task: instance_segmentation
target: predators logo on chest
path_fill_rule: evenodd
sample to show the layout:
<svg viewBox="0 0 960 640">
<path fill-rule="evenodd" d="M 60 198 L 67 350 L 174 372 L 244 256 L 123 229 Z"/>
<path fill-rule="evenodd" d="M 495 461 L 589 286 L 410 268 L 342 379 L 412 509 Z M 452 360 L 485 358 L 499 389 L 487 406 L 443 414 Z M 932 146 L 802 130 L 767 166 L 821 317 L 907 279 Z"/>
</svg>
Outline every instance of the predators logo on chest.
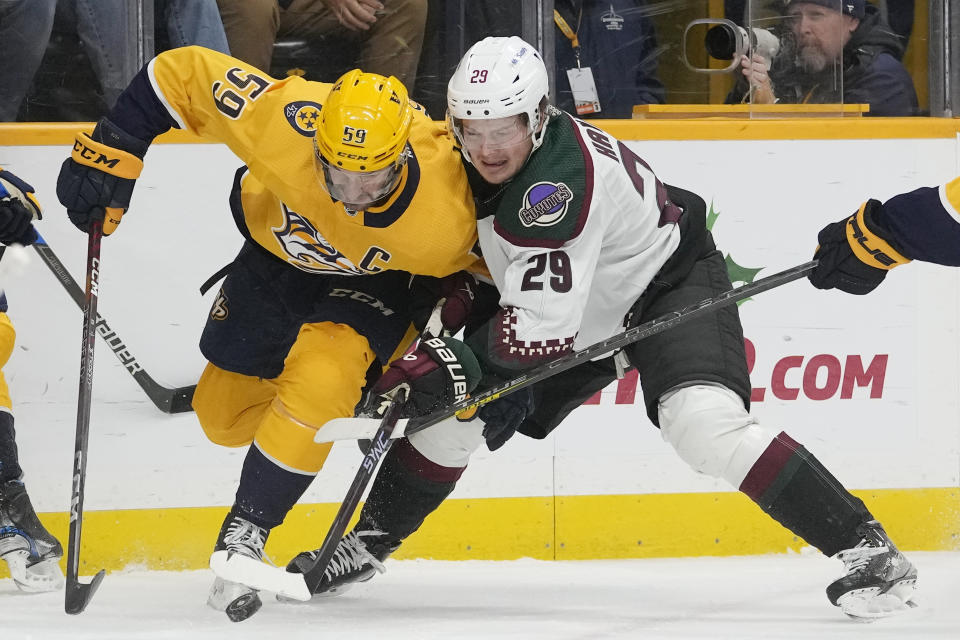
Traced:
<svg viewBox="0 0 960 640">
<path fill-rule="evenodd" d="M 343 275 L 367 275 L 380 272 L 387 268 L 387 263 L 392 255 L 382 247 L 370 246 L 360 261 L 356 264 L 339 251 L 314 228 L 307 219 L 283 205 L 285 224 L 280 227 L 273 227 L 272 230 L 289 262 L 303 271 L 320 273 L 331 272 Z"/>
</svg>

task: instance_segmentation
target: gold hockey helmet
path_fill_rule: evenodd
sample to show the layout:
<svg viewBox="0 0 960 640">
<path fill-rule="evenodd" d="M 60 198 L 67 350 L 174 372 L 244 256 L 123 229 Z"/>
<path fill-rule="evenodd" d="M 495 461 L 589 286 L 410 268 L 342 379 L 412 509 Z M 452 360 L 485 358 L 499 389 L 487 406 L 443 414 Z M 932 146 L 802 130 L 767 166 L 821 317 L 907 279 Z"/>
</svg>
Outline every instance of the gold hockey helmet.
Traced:
<svg viewBox="0 0 960 640">
<path fill-rule="evenodd" d="M 335 82 L 320 112 L 320 119 L 314 138 L 315 158 L 322 182 L 332 197 L 343 202 L 349 208 L 360 209 L 381 200 L 396 188 L 408 156 L 407 145 L 413 115 L 406 89 L 398 79 L 353 69 Z"/>
</svg>

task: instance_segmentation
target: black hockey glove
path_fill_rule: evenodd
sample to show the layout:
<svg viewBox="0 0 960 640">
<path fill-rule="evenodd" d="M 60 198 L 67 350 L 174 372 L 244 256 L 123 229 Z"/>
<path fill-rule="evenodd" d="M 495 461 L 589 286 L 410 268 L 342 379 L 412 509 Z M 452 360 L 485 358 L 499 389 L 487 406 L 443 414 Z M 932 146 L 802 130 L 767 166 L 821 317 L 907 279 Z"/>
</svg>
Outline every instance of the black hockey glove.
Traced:
<svg viewBox="0 0 960 640">
<path fill-rule="evenodd" d="M 0 243 L 7 245 L 15 243 L 29 245 L 36 241 L 38 235 L 32 224 L 34 220 L 42 218 L 39 204 L 33 194 L 33 187 L 8 171 L 0 169 Z"/>
<path fill-rule="evenodd" d="M 71 156 L 62 165 L 57 184 L 57 196 L 66 209 L 71 222 L 81 230 L 88 231 L 92 220 L 103 220 L 103 235 L 109 235 L 116 229 L 129 204 L 136 179 L 140 175 L 143 165 L 142 160 L 148 148 L 148 143 L 129 135 L 106 118 L 102 118 L 90 136 L 82 132 L 77 135 Z"/>
<path fill-rule="evenodd" d="M 480 407 L 477 415 L 485 424 L 482 434 L 490 451 L 494 451 L 500 448 L 513 436 L 520 425 L 533 411 L 535 407 L 533 391 L 529 386 L 497 399 Z"/>
<path fill-rule="evenodd" d="M 419 276 L 414 280 L 410 307 L 413 324 L 420 331 L 432 336 L 457 334 L 465 325 L 476 298 L 477 280 L 470 272 L 461 271 L 442 278 Z"/>
<path fill-rule="evenodd" d="M 410 353 L 394 361 L 372 387 L 367 411 L 380 412 L 400 387 L 408 388 L 406 401 L 401 411 L 401 417 L 408 418 L 426 415 L 467 397 L 480 381 L 480 367 L 473 352 L 464 343 L 452 338 L 433 337 L 421 340 L 417 348 Z"/>
<path fill-rule="evenodd" d="M 874 221 L 882 206 L 878 200 L 871 199 L 862 205 L 858 211 L 845 220 L 827 225 L 818 234 L 819 245 L 814 256 L 820 263 L 808 276 L 813 286 L 819 289 L 829 289 L 836 288 L 851 294 L 864 295 L 874 290 L 884 279 L 888 271 L 894 267 L 911 261 L 894 248 L 893 239 Z"/>
</svg>

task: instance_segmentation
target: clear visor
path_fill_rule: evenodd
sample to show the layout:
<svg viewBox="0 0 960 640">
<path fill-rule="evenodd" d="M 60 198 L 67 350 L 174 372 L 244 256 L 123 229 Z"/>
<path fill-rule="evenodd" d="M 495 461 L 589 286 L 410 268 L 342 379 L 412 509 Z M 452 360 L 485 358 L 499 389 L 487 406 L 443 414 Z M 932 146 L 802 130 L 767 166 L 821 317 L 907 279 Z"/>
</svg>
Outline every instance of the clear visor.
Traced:
<svg viewBox="0 0 960 640">
<path fill-rule="evenodd" d="M 532 133 L 523 115 L 515 115 L 502 118 L 492 119 L 465 119 L 451 118 L 453 128 L 457 137 L 463 146 L 471 153 L 487 150 L 505 149 L 518 145 L 531 137 Z"/>
<path fill-rule="evenodd" d="M 407 155 L 405 150 L 396 163 L 378 170 L 368 172 L 347 170 L 332 165 L 319 153 L 314 154 L 317 173 L 330 196 L 344 204 L 347 209 L 361 210 L 371 206 L 387 197 L 399 184 Z"/>
</svg>

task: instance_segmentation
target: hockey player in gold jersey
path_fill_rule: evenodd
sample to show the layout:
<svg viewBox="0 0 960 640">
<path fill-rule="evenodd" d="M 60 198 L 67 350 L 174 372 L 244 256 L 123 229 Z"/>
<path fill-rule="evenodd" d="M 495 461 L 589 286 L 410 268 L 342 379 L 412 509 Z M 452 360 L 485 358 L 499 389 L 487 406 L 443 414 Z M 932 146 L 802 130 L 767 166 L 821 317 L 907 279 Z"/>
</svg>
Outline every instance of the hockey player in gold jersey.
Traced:
<svg viewBox="0 0 960 640">
<path fill-rule="evenodd" d="M 874 199 L 867 200 L 853 215 L 824 227 L 818 234 L 818 246 L 814 256 L 820 262 L 808 278 L 819 289 L 836 289 L 857 295 L 867 294 L 879 286 L 892 268 L 916 260 L 949 266 L 960 266 L 960 176 L 936 187 L 922 187 L 913 191 L 896 195 L 884 203 Z"/>
<path fill-rule="evenodd" d="M 375 375 L 411 342 L 411 275 L 458 278 L 461 271 L 482 268 L 472 250 L 477 239 L 472 196 L 451 136 L 414 104 L 398 80 L 352 70 L 330 85 L 294 77 L 277 80 L 232 58 L 196 46 L 163 52 L 144 67 L 91 134 L 80 133 L 58 179 L 57 193 L 75 226 L 87 231 L 92 220 L 103 219 L 103 234 L 114 232 L 128 204 L 148 146 L 155 136 L 171 128 L 188 129 L 207 140 L 226 144 L 245 164 L 236 174 L 229 207 L 246 243 L 230 266 L 201 336 L 200 349 L 209 362 L 197 386 L 193 407 L 209 440 L 225 446 L 249 446 L 233 507 L 224 521 L 211 563 L 217 577 L 208 603 L 241 620 L 258 608 L 257 582 L 236 563 L 262 559 L 267 534 L 282 521 L 323 465 L 331 445 L 313 443 L 315 431 L 331 418 L 353 416 L 370 373 Z M 434 354 L 421 347 L 414 353 L 430 371 L 410 392 L 423 393 L 427 403 L 448 403 L 454 390 Z"/>
<path fill-rule="evenodd" d="M 23 481 L 24 473 L 20 466 L 11 397 L 3 370 L 13 352 L 16 333 L 8 314 L 8 304 L 4 288 L 5 282 L 0 281 L 0 559 L 5 561 L 15 584 L 24 592 L 41 592 L 59 589 L 63 584 L 63 576 L 58 563 L 63 554 L 61 544 L 44 526 L 37 517 Z M 40 207 L 31 186 L 10 172 L 0 167 L 0 267 L 4 267 L 3 256 L 10 245 L 28 245 L 38 241 L 38 234 L 32 223 L 40 217 Z"/>
</svg>

